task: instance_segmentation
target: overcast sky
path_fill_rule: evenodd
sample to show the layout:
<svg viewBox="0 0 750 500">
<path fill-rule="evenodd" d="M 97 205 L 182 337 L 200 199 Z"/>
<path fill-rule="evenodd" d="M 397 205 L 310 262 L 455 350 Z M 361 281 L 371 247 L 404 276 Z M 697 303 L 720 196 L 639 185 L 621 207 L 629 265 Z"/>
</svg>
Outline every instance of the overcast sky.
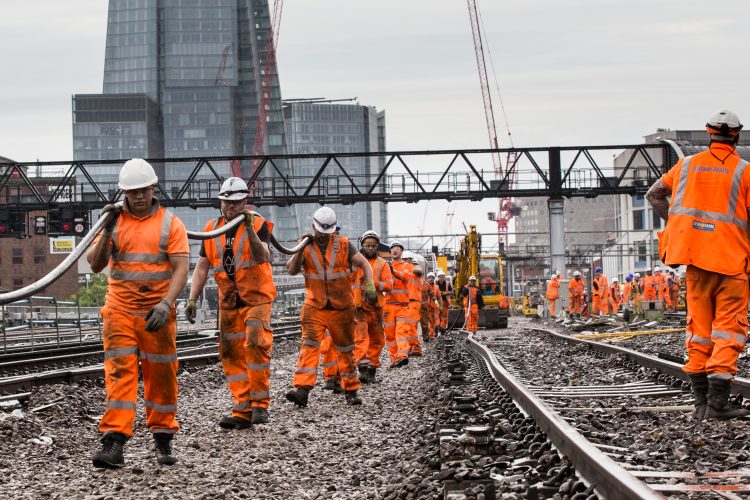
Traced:
<svg viewBox="0 0 750 500">
<path fill-rule="evenodd" d="M 638 142 L 657 128 L 700 128 L 712 112 L 724 106 L 733 109 L 746 121 L 750 120 L 750 64 L 746 61 L 750 4 L 747 0 L 715 2 L 679 0 L 479 0 L 492 56 L 515 146 L 626 144 Z M 467 7 L 465 0 L 285 0 L 277 55 L 283 97 L 358 97 L 360 103 L 386 110 L 388 150 L 408 150 L 488 147 L 488 143 Z M 72 159 L 71 96 L 75 93 L 101 93 L 108 3 L 103 0 L 36 0 L 32 2 L 3 2 L 0 36 L 0 155 L 20 161 Z M 390 204 L 391 233 L 412 234 L 459 230 L 461 221 L 480 224 L 480 230 L 492 231 L 485 212 L 496 210 L 496 201 L 452 203 L 453 227 L 447 225 L 448 203 L 420 203 L 414 218 L 414 205 Z M 495 96 L 495 115 L 502 148 L 507 146 L 504 121 Z M 407 209 L 413 217 L 399 217 Z"/>
</svg>

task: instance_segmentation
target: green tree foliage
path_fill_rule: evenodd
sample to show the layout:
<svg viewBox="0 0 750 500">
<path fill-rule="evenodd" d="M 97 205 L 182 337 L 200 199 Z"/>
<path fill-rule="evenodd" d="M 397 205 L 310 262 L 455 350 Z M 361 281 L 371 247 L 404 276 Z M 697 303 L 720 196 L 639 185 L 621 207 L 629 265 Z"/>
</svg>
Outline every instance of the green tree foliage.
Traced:
<svg viewBox="0 0 750 500">
<path fill-rule="evenodd" d="M 107 290 L 107 280 L 105 275 L 101 273 L 93 275 L 89 281 L 88 286 L 81 287 L 78 292 L 70 297 L 70 300 L 74 301 L 78 299 L 80 300 L 80 306 L 88 307 L 95 306 L 102 306 L 104 303 Z"/>
</svg>

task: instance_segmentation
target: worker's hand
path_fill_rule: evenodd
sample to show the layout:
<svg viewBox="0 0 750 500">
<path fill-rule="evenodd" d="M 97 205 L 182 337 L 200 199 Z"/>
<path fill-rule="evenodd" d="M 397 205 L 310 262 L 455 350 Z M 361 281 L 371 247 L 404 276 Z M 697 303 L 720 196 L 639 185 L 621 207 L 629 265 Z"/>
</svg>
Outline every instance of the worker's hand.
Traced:
<svg viewBox="0 0 750 500">
<path fill-rule="evenodd" d="M 256 215 L 255 213 L 250 210 L 246 208 L 242 211 L 243 215 L 244 213 L 245 219 L 244 223 L 248 231 L 253 230 L 254 232 L 254 219 Z"/>
<path fill-rule="evenodd" d="M 147 322 L 146 326 L 146 330 L 150 332 L 155 332 L 161 329 L 167 322 L 172 309 L 171 305 L 166 299 L 162 299 L 158 304 L 148 311 L 145 318 Z"/>
<path fill-rule="evenodd" d="M 100 217 L 108 216 L 108 220 L 104 227 L 104 229 L 107 233 L 111 233 L 114 229 L 117 220 L 121 212 L 121 207 L 117 205 L 113 204 L 107 204 L 102 208 Z"/>
<path fill-rule="evenodd" d="M 194 324 L 197 311 L 197 304 L 196 299 L 188 299 L 188 301 L 184 311 L 187 320 L 192 324 Z"/>
<path fill-rule="evenodd" d="M 378 294 L 375 287 L 374 282 L 371 281 L 366 284 L 365 289 L 365 300 L 372 305 L 377 305 Z"/>
</svg>

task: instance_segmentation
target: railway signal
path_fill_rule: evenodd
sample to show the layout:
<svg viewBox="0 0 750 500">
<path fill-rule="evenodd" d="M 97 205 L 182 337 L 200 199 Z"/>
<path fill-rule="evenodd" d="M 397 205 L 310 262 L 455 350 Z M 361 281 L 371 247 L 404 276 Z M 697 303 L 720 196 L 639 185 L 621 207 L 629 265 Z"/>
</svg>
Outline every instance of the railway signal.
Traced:
<svg viewBox="0 0 750 500">
<path fill-rule="evenodd" d="M 48 228 L 47 233 L 51 236 L 67 235 L 78 236 L 84 236 L 88 230 L 89 224 L 88 212 L 84 210 L 69 208 L 62 208 L 58 209 L 53 209 L 48 211 Z"/>
</svg>

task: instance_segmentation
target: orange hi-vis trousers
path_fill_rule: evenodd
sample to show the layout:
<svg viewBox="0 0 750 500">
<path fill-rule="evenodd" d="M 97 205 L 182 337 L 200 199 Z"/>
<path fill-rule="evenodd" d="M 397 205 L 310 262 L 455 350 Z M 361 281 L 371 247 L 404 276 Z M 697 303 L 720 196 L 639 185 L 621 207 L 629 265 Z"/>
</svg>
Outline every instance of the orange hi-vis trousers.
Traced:
<svg viewBox="0 0 750 500">
<path fill-rule="evenodd" d="M 434 338 L 434 331 L 430 335 L 431 329 L 431 312 L 429 306 L 425 307 L 424 306 L 420 308 L 420 324 L 422 332 L 422 340 L 428 340 L 432 335 Z"/>
<path fill-rule="evenodd" d="M 432 303 L 429 308 L 429 335 L 431 338 L 435 338 L 435 328 L 439 325 L 440 317 L 440 308 Z"/>
<path fill-rule="evenodd" d="M 354 357 L 358 366 L 371 366 L 375 368 L 380 368 L 380 354 L 384 345 L 385 341 L 383 325 L 383 308 L 377 307 L 357 308 L 356 317 L 357 321 L 355 333 L 355 346 Z"/>
<path fill-rule="evenodd" d="M 555 318 L 556 316 L 556 311 L 557 303 L 559 299 L 547 299 L 548 305 L 549 314 L 551 318 Z"/>
<path fill-rule="evenodd" d="M 411 322 L 410 312 L 407 304 L 386 303 L 384 314 L 385 340 L 389 353 L 391 364 L 409 356 L 409 338 L 411 334 L 411 330 L 410 326 Z"/>
<path fill-rule="evenodd" d="M 255 306 L 246 306 L 231 310 L 220 310 L 220 328 L 219 353 L 225 377 L 234 400 L 232 414 L 250 420 L 253 407 L 268 408 L 270 401 L 270 367 L 273 336 L 270 324 L 272 304 L 268 303 Z"/>
<path fill-rule="evenodd" d="M 686 275 L 688 312 L 686 332 L 686 346 L 688 354 L 688 362 L 683 367 L 684 371 L 690 373 L 707 373 L 710 378 L 733 379 L 737 371 L 736 365 L 739 354 L 744 350 L 748 333 L 747 307 L 748 301 L 748 276 L 744 274 L 729 276 L 705 270 L 692 266 L 688 266 Z"/>
<path fill-rule="evenodd" d="M 338 358 L 336 349 L 334 347 L 332 338 L 329 331 L 326 330 L 320 349 L 321 357 L 321 365 L 323 369 L 323 375 L 325 380 L 332 380 L 338 376 Z"/>
<path fill-rule="evenodd" d="M 607 315 L 609 310 L 608 307 L 608 298 L 602 298 L 595 294 L 592 299 L 592 314 L 598 314 Z"/>
<path fill-rule="evenodd" d="M 104 433 L 117 432 L 130 437 L 133 433 L 138 387 L 138 370 L 139 356 L 144 384 L 144 405 L 146 409 L 146 425 L 152 433 L 175 433 L 180 429 L 176 419 L 178 389 L 176 376 L 178 365 L 176 350 L 176 318 L 174 308 L 168 321 L 158 332 L 145 331 L 145 315 L 117 310 L 105 305 L 102 309 L 105 383 L 106 395 L 106 410 L 99 423 L 99 430 Z"/>
<path fill-rule="evenodd" d="M 581 314 L 583 309 L 584 301 L 584 295 L 570 295 L 569 314 Z"/>
<path fill-rule="evenodd" d="M 418 327 L 421 317 L 421 302 L 419 301 L 410 300 L 408 308 L 409 310 L 409 316 L 410 320 L 408 322 L 410 333 L 408 338 L 410 350 L 409 351 L 410 354 L 422 354 L 422 347 L 419 336 Z"/>
<path fill-rule="evenodd" d="M 464 307 L 464 313 L 466 317 L 466 329 L 472 333 L 476 333 L 478 327 L 479 309 L 477 304 L 471 304 L 468 311 Z"/>
<path fill-rule="evenodd" d="M 442 329 L 447 329 L 448 325 L 449 303 L 448 301 L 442 301 L 442 306 L 440 310 L 440 319 L 439 323 Z"/>
<path fill-rule="evenodd" d="M 318 309 L 307 304 L 302 307 L 301 317 L 302 343 L 293 380 L 294 387 L 312 389 L 316 382 L 321 344 L 327 328 L 329 332 L 338 355 L 338 368 L 341 381 L 341 387 L 346 391 L 358 390 L 361 384 L 357 376 L 353 353 L 355 348 L 354 339 L 354 319 L 355 311 L 354 307 L 343 309 Z"/>
</svg>

